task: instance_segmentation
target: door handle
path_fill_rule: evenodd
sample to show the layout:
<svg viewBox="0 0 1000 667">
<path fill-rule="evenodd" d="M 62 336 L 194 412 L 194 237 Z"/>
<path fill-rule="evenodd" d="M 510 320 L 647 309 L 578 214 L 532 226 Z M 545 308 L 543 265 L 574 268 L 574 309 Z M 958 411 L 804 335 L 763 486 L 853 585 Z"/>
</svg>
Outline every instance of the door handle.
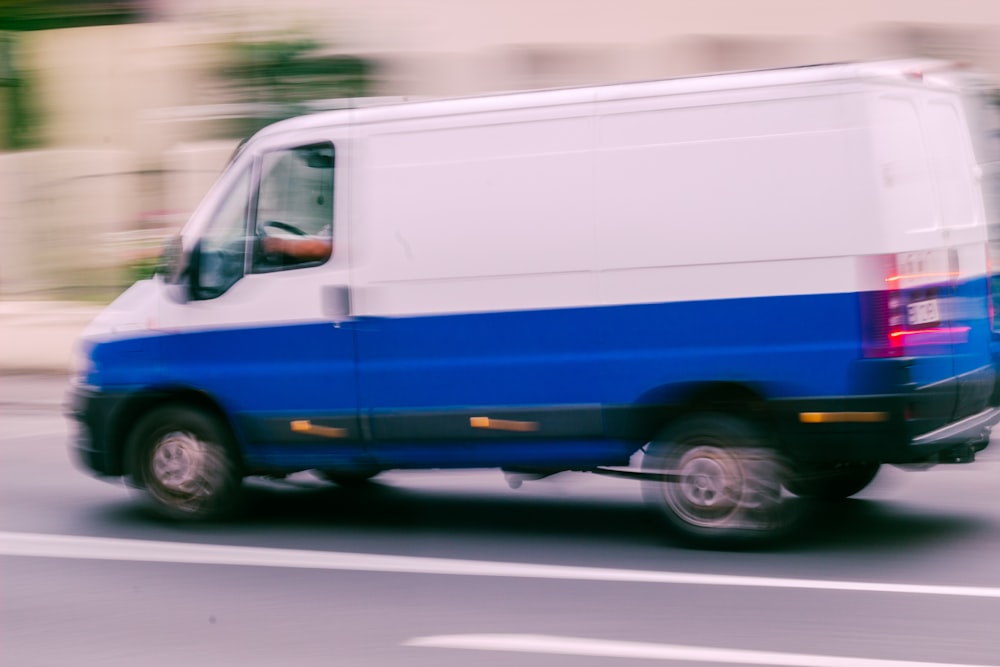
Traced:
<svg viewBox="0 0 1000 667">
<path fill-rule="evenodd" d="M 323 286 L 321 294 L 323 315 L 331 319 L 334 323 L 338 325 L 346 321 L 352 320 L 351 293 L 350 288 L 346 285 L 327 285 Z"/>
</svg>

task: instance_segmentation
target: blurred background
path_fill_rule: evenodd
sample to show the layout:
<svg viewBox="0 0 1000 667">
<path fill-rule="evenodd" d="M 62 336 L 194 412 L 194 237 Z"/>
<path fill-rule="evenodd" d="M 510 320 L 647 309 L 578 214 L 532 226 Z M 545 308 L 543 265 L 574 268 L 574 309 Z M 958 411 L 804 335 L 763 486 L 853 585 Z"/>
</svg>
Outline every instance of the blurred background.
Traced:
<svg viewBox="0 0 1000 667">
<path fill-rule="evenodd" d="M 240 139 L 268 122 L 307 111 L 397 98 L 417 98 L 655 78 L 719 71 L 916 55 L 940 56 L 969 62 L 989 72 L 1000 72 L 1000 0 L 517 0 L 21 0 L 0 1 L 0 303 L 53 301 L 101 304 L 150 271 L 163 238 L 177 230 L 211 184 Z"/>
</svg>

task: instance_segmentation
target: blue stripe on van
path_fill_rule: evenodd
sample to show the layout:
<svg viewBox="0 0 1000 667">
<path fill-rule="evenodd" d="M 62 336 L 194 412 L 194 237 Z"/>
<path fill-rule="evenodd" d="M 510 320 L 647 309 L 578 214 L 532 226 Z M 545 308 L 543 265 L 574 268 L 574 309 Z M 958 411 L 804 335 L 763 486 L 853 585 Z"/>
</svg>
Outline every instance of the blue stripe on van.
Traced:
<svg viewBox="0 0 1000 667">
<path fill-rule="evenodd" d="M 858 294 L 846 293 L 404 318 L 363 318 L 337 327 L 324 323 L 187 332 L 102 343 L 93 352 L 100 372 L 92 379 L 97 386 L 191 387 L 211 395 L 238 424 L 247 417 L 349 415 L 361 405 L 375 414 L 429 410 L 467 414 L 475 406 L 545 407 L 580 405 L 626 406 L 653 400 L 658 388 L 681 382 L 730 381 L 754 385 L 768 398 L 846 397 L 862 393 L 896 392 L 898 387 L 861 386 L 852 371 L 862 354 Z M 973 326 L 973 340 L 960 347 L 959 369 L 990 364 L 989 346 L 976 344 L 985 335 L 986 315 L 974 309 L 961 318 Z M 955 371 L 948 354 L 914 358 L 910 369 L 925 383 L 948 379 Z M 355 445 L 317 442 L 316 456 L 359 455 Z M 270 464 L 283 458 L 272 443 L 259 442 Z M 963 286 L 961 295 L 976 303 L 980 286 Z M 566 442 L 553 444 L 552 454 L 566 451 Z"/>
<path fill-rule="evenodd" d="M 576 403 L 631 404 L 662 384 L 691 381 L 728 380 L 756 384 L 773 397 L 847 395 L 851 392 L 849 367 L 861 354 L 858 294 L 827 294 L 585 308 L 370 320 L 357 323 L 362 382 L 360 403 L 378 408 L 460 405 L 526 405 Z"/>
<path fill-rule="evenodd" d="M 848 396 L 857 392 L 848 369 L 862 355 L 858 294 L 844 293 L 566 309 L 394 318 L 363 318 L 336 328 L 329 324 L 295 324 L 167 334 L 98 344 L 94 356 L 103 372 L 92 381 L 103 386 L 175 384 L 202 388 L 236 411 L 338 408 L 353 408 L 355 344 L 360 365 L 360 404 L 376 408 L 490 405 L 631 404 L 657 386 L 678 382 L 720 380 L 746 382 L 760 387 L 773 397 Z M 973 322 L 975 340 L 960 348 L 962 370 L 989 364 L 988 346 L 972 344 L 985 335 L 985 312 Z M 925 364 L 936 372 L 922 375 L 922 383 L 946 379 L 954 369 L 929 356 Z"/>
</svg>

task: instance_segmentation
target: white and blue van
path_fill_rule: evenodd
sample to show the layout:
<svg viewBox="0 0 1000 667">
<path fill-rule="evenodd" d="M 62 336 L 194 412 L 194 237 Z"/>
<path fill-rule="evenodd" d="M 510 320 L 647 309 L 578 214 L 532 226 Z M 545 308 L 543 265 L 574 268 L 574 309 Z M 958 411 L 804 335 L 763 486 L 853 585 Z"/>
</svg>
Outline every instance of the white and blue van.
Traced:
<svg viewBox="0 0 1000 667">
<path fill-rule="evenodd" d="M 996 106 L 987 81 L 944 61 L 911 61 L 816 66 L 343 110 L 301 117 L 271 125 L 244 143 L 167 253 L 165 274 L 134 285 L 93 322 L 80 339 L 81 372 L 73 390 L 79 458 L 96 476 L 126 476 L 169 516 L 199 519 L 222 517 L 237 508 L 244 477 L 313 470 L 335 483 L 356 483 L 392 469 L 499 468 L 518 481 L 565 471 L 591 471 L 642 479 L 649 500 L 679 536 L 705 543 L 770 537 L 784 530 L 800 497 L 844 498 L 864 489 L 882 465 L 972 462 L 999 418 L 991 269 L 1000 266 L 1000 150 Z M 326 243 L 325 252 L 296 256 L 285 248 L 306 241 Z"/>
</svg>

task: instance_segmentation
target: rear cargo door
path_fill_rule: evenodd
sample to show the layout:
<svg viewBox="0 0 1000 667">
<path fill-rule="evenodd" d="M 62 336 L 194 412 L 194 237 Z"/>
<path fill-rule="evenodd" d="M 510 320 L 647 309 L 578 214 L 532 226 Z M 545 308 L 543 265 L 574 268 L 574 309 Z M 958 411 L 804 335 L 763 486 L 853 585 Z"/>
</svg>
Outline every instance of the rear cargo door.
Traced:
<svg viewBox="0 0 1000 667">
<path fill-rule="evenodd" d="M 875 109 L 874 143 L 878 158 L 882 230 L 888 262 L 884 277 L 889 303 L 892 356 L 911 357 L 910 379 L 922 393 L 932 393 L 935 399 L 924 403 L 927 414 L 917 415 L 931 423 L 944 424 L 952 420 L 957 392 L 953 379 L 956 371 L 950 306 L 955 295 L 953 275 L 955 258 L 949 248 L 948 231 L 943 227 L 939 188 L 928 145 L 928 138 L 921 101 L 911 93 L 894 92 L 878 96 Z"/>
<path fill-rule="evenodd" d="M 956 401 L 952 419 L 957 420 L 985 409 L 993 384 L 993 371 L 990 352 L 989 295 L 985 220 L 979 181 L 980 173 L 972 147 L 968 126 L 957 96 L 949 94 L 931 96 L 922 108 L 925 141 L 937 199 L 938 225 L 943 232 L 949 259 L 947 298 L 941 301 L 941 320 L 950 337 L 953 369 L 956 380 Z"/>
</svg>

